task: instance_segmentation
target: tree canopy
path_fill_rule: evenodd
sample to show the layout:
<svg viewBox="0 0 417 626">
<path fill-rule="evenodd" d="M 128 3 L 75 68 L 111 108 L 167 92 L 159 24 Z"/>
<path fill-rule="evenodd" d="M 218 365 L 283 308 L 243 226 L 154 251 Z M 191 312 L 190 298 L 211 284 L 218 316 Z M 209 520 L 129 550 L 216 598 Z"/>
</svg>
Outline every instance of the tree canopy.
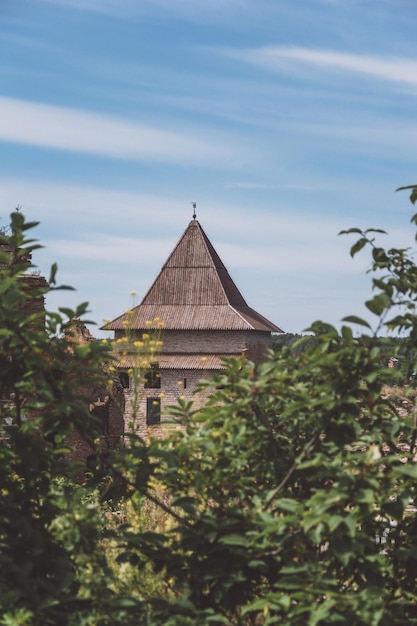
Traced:
<svg viewBox="0 0 417 626">
<path fill-rule="evenodd" d="M 397 371 L 386 366 L 378 336 L 382 328 L 401 335 L 408 355 L 407 374 L 415 373 L 417 268 L 408 249 L 384 249 L 377 244 L 378 230 L 349 230 L 357 238 L 351 249 L 352 256 L 368 249 L 372 258 L 372 294 L 366 305 L 375 318 L 375 327 L 355 316 L 345 317 L 341 331 L 322 321 L 313 322 L 307 332 L 315 337 L 302 353 L 284 346 L 255 371 L 252 364 L 238 359 L 228 359 L 226 370 L 200 385 L 211 390 L 206 406 L 197 410 L 184 400 L 172 409 L 172 429 L 164 439 L 145 441 L 133 433 L 126 433 L 126 444 L 110 455 L 103 455 L 100 446 L 100 426 L 90 414 L 78 387 L 85 377 L 102 376 L 98 363 L 111 358 L 108 347 L 99 341 L 70 350 L 60 336 L 63 328 L 86 310 L 46 313 L 46 332 L 40 329 L 35 315 L 23 305 L 29 297 L 20 278 L 28 268 L 24 253 L 37 247 L 25 234 L 33 225 L 13 213 L 10 234 L 1 234 L 1 242 L 15 251 L 14 262 L 3 254 L 0 287 L 0 383 L 3 432 L 0 447 L 0 608 L 0 625 L 72 624 L 173 626 L 244 625 L 328 626 L 335 623 L 356 626 L 391 626 L 417 623 L 416 429 L 413 378 L 399 399 L 388 392 L 401 382 Z M 96 446 L 96 454 L 87 471 L 64 461 L 71 428 L 76 428 Z M 352 332 L 351 324 L 364 328 L 360 337 Z M 54 286 L 54 267 L 49 287 L 42 286 L 42 294 Z"/>
</svg>

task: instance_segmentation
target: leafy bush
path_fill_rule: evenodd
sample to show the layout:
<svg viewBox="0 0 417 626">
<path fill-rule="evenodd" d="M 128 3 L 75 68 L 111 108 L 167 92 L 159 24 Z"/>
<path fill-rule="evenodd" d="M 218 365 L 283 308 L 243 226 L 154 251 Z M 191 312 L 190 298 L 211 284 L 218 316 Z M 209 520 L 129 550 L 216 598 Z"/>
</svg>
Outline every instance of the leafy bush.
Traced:
<svg viewBox="0 0 417 626">
<path fill-rule="evenodd" d="M 123 538 L 121 559 L 134 563 L 151 565 L 172 591 L 166 599 L 157 594 L 148 599 L 152 624 L 182 625 L 187 624 L 284 624 L 288 626 L 340 624 L 387 626 L 417 623 L 416 435 L 412 384 L 405 393 L 411 399 L 406 416 L 400 414 L 395 403 L 380 390 L 399 382 L 397 371 L 387 368 L 378 334 L 385 330 L 402 333 L 409 354 L 415 354 L 417 331 L 415 304 L 417 296 L 417 269 L 406 249 L 385 250 L 375 245 L 375 231 L 351 230 L 359 236 L 350 253 L 355 254 L 366 246 L 371 247 L 374 294 L 366 304 L 377 320 L 375 332 L 365 320 L 349 315 L 341 332 L 322 322 L 315 322 L 308 331 L 316 338 L 302 354 L 285 347 L 254 373 L 252 365 L 238 360 L 227 361 L 227 370 L 205 384 L 216 387 L 206 406 L 197 412 L 186 402 L 173 409 L 173 418 L 184 426 L 162 441 L 153 441 L 146 450 L 150 479 L 145 483 L 140 480 L 141 465 L 128 475 L 120 459 L 120 472 L 126 476 L 125 488 L 156 498 L 152 485 L 164 485 L 170 495 L 169 503 L 161 503 L 174 523 L 163 533 L 129 529 Z M 348 324 L 362 325 L 366 332 L 355 338 Z M 131 454 L 142 449 L 140 441 L 132 441 Z M 416 370 L 416 362 L 409 360 L 410 371 Z"/>
<path fill-rule="evenodd" d="M 14 423 L 5 427 L 0 459 L 2 506 L 0 522 L 0 602 L 3 624 L 68 624 L 173 626 L 240 625 L 303 625 L 397 626 L 417 623 L 416 425 L 413 381 L 400 401 L 384 391 L 400 383 L 398 371 L 387 368 L 378 334 L 386 330 L 403 335 L 409 373 L 416 372 L 417 315 L 417 267 L 406 249 L 385 250 L 375 244 L 376 231 L 351 230 L 359 236 L 350 253 L 354 254 L 367 247 L 372 253 L 373 295 L 366 304 L 377 320 L 374 332 L 366 321 L 349 315 L 340 331 L 322 322 L 313 323 L 308 332 L 315 337 L 303 353 L 284 347 L 254 372 L 251 364 L 231 358 L 223 372 L 201 386 L 214 390 L 205 407 L 198 411 L 185 401 L 172 408 L 172 420 L 183 429 L 173 429 L 169 437 L 145 443 L 136 433 L 129 433 L 129 443 L 106 459 L 97 451 L 95 470 L 82 486 L 72 480 L 74 468 L 63 461 L 67 438 L 74 426 L 92 441 L 99 436 L 99 425 L 94 422 L 77 390 L 87 376 L 97 376 L 99 362 L 110 357 L 99 341 L 71 350 L 59 337 L 66 324 L 83 311 L 46 313 L 46 333 L 39 329 L 38 318 L 24 309 L 28 295 L 20 278 L 27 267 L 23 251 L 36 247 L 23 236 L 29 226 L 20 214 L 12 216 L 12 234 L 2 239 L 18 253 L 13 264 L 4 257 L 0 288 L 0 316 L 2 416 Z M 356 338 L 350 324 L 361 325 L 365 332 Z M 406 416 L 397 409 L 406 400 Z"/>
<path fill-rule="evenodd" d="M 35 224 L 26 222 L 22 214 L 12 213 L 10 229 L 0 236 L 0 412 L 1 424 L 0 459 L 0 623 L 10 626 L 23 624 L 38 625 L 116 623 L 108 618 L 109 593 L 103 593 L 108 587 L 108 566 L 99 545 L 103 538 L 101 509 L 94 502 L 95 481 L 81 493 L 81 485 L 77 484 L 84 469 L 65 461 L 74 428 L 96 449 L 102 431 L 100 422 L 88 411 L 88 399 L 81 393 L 87 382 L 105 384 L 99 364 L 109 359 L 108 349 L 97 341 L 82 345 L 64 340 L 62 335 L 71 331 L 73 320 L 80 318 L 86 311 L 85 303 L 75 310 L 63 309 L 56 313 L 44 312 L 43 299 L 55 286 L 56 267 L 52 268 L 49 282 L 31 278 L 31 253 L 40 246 L 26 235 Z"/>
</svg>

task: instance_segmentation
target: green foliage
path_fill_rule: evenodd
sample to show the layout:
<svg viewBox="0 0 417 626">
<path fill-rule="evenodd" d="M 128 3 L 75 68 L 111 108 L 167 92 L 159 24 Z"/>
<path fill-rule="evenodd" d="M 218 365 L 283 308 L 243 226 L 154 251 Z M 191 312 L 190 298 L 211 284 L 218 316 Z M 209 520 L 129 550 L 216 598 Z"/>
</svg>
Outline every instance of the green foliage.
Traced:
<svg viewBox="0 0 417 626">
<path fill-rule="evenodd" d="M 2 416 L 13 423 L 4 427 L 0 455 L 1 516 L 0 521 L 0 625 L 59 624 L 177 626 L 256 626 L 278 624 L 289 626 L 322 626 L 341 624 L 352 626 L 397 626 L 417 623 L 416 413 L 413 383 L 397 395 L 386 391 L 399 384 L 406 373 L 416 372 L 417 318 L 417 269 L 407 249 L 383 249 L 375 243 L 380 231 L 352 229 L 357 238 L 351 249 L 352 255 L 371 250 L 373 295 L 366 304 L 376 319 L 375 328 L 356 316 L 348 316 L 341 331 L 323 322 L 314 322 L 304 337 L 277 350 L 255 373 L 251 363 L 231 358 L 222 373 L 200 385 L 212 391 L 204 408 L 197 410 L 183 399 L 172 410 L 173 429 L 167 438 L 145 442 L 134 431 L 128 435 L 129 443 L 104 460 L 97 451 L 97 472 L 81 485 L 74 481 L 74 467 L 64 462 L 68 437 L 75 426 L 88 439 L 99 438 L 99 426 L 93 420 L 79 391 L 81 383 L 98 375 L 98 362 L 110 358 L 100 341 L 72 350 L 60 337 L 80 311 L 46 315 L 46 333 L 39 326 L 41 316 L 24 308 L 29 296 L 21 279 L 29 266 L 25 254 L 35 246 L 23 236 L 29 226 L 20 215 L 12 216 L 11 235 L 1 237 L 15 255 L 3 256 L 0 287 L 0 319 Z M 407 367 L 403 372 L 387 368 L 387 356 L 402 355 Z M 377 337 L 387 331 L 400 334 L 400 344 Z M 355 337 L 349 324 L 361 325 L 365 333 Z"/>
<path fill-rule="evenodd" d="M 355 338 L 348 324 L 340 331 L 322 322 L 316 322 L 307 330 L 314 338 L 303 352 L 283 347 L 254 373 L 252 365 L 238 360 L 228 360 L 226 372 L 203 384 L 215 389 L 205 407 L 197 412 L 186 402 L 172 409 L 174 421 L 183 425 L 168 438 L 145 446 L 134 439 L 129 453 L 142 461 L 127 467 L 121 458 L 118 469 L 126 479 L 121 492 L 142 492 L 165 509 L 171 522 L 164 533 L 129 529 L 121 541 L 122 558 L 130 562 L 147 563 L 172 591 L 167 597 L 156 593 L 146 599 L 150 608 L 150 623 L 177 626 L 185 624 L 284 624 L 288 626 L 340 624 L 387 626 L 417 623 L 416 439 L 414 393 L 410 386 L 409 412 L 405 416 L 382 390 L 399 382 L 397 371 L 387 368 L 387 345 L 377 335 L 383 330 L 401 333 L 406 354 L 415 355 L 417 319 L 414 312 L 417 293 L 417 270 L 407 250 L 378 248 L 374 238 L 381 231 L 352 229 L 360 238 L 352 247 L 352 254 L 371 247 L 374 295 L 366 304 L 377 319 L 374 333 L 368 322 L 351 315 L 345 323 L 361 324 L 368 333 Z M 170 498 L 166 501 L 156 498 L 155 485 L 164 485 Z M 145 482 L 139 479 L 145 459 L 148 475 Z M 409 370 L 416 370 L 415 356 L 410 357 Z"/>
<path fill-rule="evenodd" d="M 285 333 L 281 334 L 277 334 L 273 336 L 273 340 L 272 347 L 275 353 L 288 348 L 291 352 L 300 354 L 306 351 L 311 346 L 317 344 L 314 335 L 310 334 L 303 334 L 305 335 L 290 333 Z"/>
<path fill-rule="evenodd" d="M 0 235 L 0 493 L 0 623 L 6 625 L 90 624 L 109 623 L 107 617 L 99 622 L 98 615 L 107 613 L 106 588 L 106 563 L 99 549 L 102 538 L 102 525 L 100 509 L 80 497 L 80 488 L 74 482 L 74 476 L 80 477 L 81 469 L 66 462 L 65 457 L 74 428 L 92 444 L 101 435 L 101 426 L 90 413 L 82 391 L 87 382 L 99 382 L 102 378 L 98 364 L 109 357 L 107 350 L 97 341 L 82 347 L 63 339 L 63 333 L 71 333 L 71 324 L 85 312 L 85 304 L 73 311 L 65 309 L 57 313 L 43 312 L 43 298 L 53 289 L 56 267 L 52 268 L 50 286 L 45 281 L 34 279 L 27 273 L 31 268 L 30 254 L 39 247 L 33 239 L 27 238 L 27 233 L 35 224 L 26 222 L 22 214 L 12 213 L 10 230 Z"/>
<path fill-rule="evenodd" d="M 281 623 L 290 624 L 351 622 L 355 624 L 380 623 L 377 615 L 389 616 L 389 624 L 400 602 L 404 603 L 404 615 L 409 616 L 411 604 L 401 596 L 395 600 L 393 559 L 381 554 L 381 546 L 374 541 L 393 522 L 405 524 L 407 506 L 414 496 L 411 477 L 398 471 L 400 463 L 397 445 L 399 433 L 411 440 L 413 426 L 400 421 L 382 398 L 375 376 L 375 357 L 371 340 L 358 343 L 348 331 L 341 338 L 331 327 L 314 327 L 320 346 L 304 357 L 274 358 L 260 368 L 255 380 L 250 366 L 231 360 L 226 374 L 215 379 L 218 388 L 204 409 L 187 422 L 186 432 L 178 431 L 170 441 L 151 443 L 151 454 L 158 460 L 153 478 L 164 482 L 172 498 L 171 505 L 181 519 L 163 536 L 146 538 L 139 533 L 125 539 L 127 555 L 138 551 L 170 582 L 176 597 L 172 602 L 156 600 L 153 609 L 155 623 L 179 624 L 184 623 Z M 394 560 L 398 573 L 402 566 L 398 553 Z M 407 542 L 405 530 L 400 542 Z"/>
<path fill-rule="evenodd" d="M 396 191 L 409 190 L 411 191 L 410 196 L 410 200 L 414 205 L 417 199 L 417 185 L 408 185 L 410 186 L 406 186 L 400 187 Z"/>
</svg>

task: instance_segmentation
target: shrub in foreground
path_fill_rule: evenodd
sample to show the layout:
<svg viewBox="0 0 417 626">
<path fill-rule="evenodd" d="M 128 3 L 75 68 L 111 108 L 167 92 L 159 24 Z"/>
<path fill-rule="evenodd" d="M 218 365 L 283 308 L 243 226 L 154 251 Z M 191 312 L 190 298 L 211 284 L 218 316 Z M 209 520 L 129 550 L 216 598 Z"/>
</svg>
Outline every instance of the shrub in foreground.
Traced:
<svg viewBox="0 0 417 626">
<path fill-rule="evenodd" d="M 94 441 L 99 429 L 76 392 L 78 379 L 97 371 L 97 363 L 109 357 L 100 341 L 70 352 L 58 338 L 64 325 L 81 311 L 47 314 L 47 334 L 40 331 L 20 306 L 27 296 L 20 287 L 19 277 L 26 268 L 22 259 L 2 270 L 0 316 L 2 417 L 12 418 L 0 448 L 0 482 L 2 498 L 0 517 L 0 600 L 3 624 L 143 624 L 155 626 L 283 624 L 287 626 L 345 624 L 352 626 L 387 626 L 417 623 L 416 432 L 412 383 L 406 415 L 400 414 L 397 402 L 381 390 L 399 383 L 397 372 L 384 366 L 377 334 L 386 331 L 403 334 L 408 354 L 415 354 L 417 339 L 417 267 L 406 249 L 385 250 L 374 243 L 379 231 L 351 230 L 359 238 L 351 249 L 352 256 L 368 246 L 372 254 L 373 293 L 367 305 L 377 321 L 374 332 L 366 321 L 350 315 L 340 331 L 322 322 L 314 322 L 308 331 L 316 339 L 303 351 L 282 349 L 254 372 L 251 363 L 230 359 L 224 372 L 205 384 L 215 389 L 205 407 L 197 411 L 185 401 L 172 409 L 172 419 L 183 426 L 165 439 L 145 442 L 132 432 L 127 445 L 105 460 L 97 450 L 96 466 L 88 482 L 76 489 L 69 479 L 74 468 L 62 461 L 68 434 L 74 426 Z M 23 237 L 29 226 L 19 214 L 12 216 L 12 233 L 7 240 L 17 251 L 35 247 Z M 108 512 L 119 505 L 124 513 L 119 523 L 110 522 Z M 363 326 L 363 334 L 354 337 L 350 324 Z M 411 358 L 409 374 L 417 369 Z"/>
</svg>

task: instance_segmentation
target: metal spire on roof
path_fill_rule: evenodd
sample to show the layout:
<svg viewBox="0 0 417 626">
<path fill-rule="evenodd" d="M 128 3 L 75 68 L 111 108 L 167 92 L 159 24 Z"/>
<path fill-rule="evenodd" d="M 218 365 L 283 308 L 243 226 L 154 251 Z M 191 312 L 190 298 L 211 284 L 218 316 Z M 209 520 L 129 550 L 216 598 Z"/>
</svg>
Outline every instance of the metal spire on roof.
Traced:
<svg viewBox="0 0 417 626">
<path fill-rule="evenodd" d="M 193 216 L 192 216 L 195 221 L 196 218 L 196 206 L 197 206 L 196 202 L 191 202 L 193 209 Z"/>
</svg>

